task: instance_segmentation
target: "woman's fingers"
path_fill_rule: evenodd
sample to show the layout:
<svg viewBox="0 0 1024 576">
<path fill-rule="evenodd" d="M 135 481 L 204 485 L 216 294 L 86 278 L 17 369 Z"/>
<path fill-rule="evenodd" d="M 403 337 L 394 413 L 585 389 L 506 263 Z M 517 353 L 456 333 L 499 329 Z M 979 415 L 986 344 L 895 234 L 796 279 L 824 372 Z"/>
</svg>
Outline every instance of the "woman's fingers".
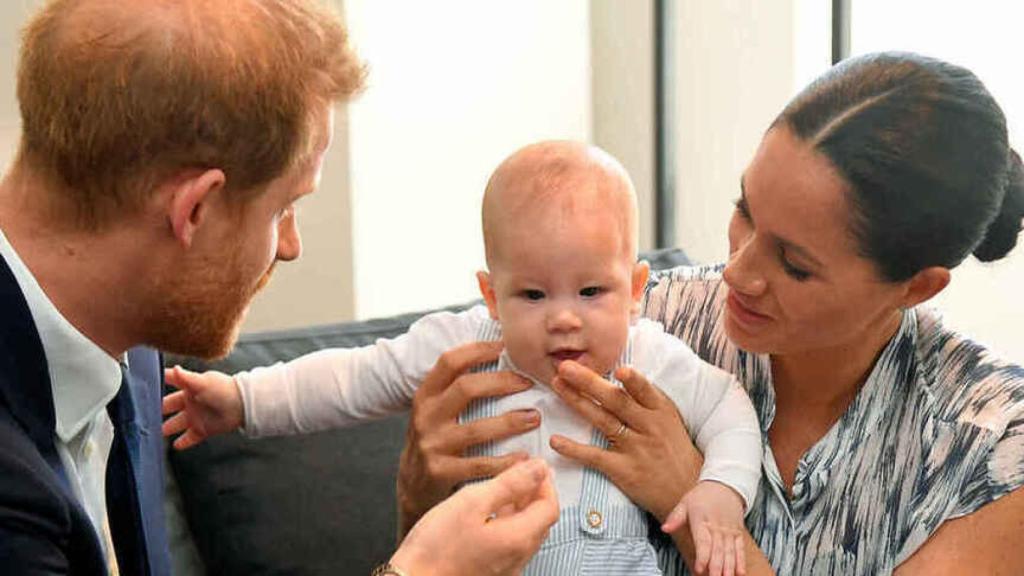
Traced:
<svg viewBox="0 0 1024 576">
<path fill-rule="evenodd" d="M 552 389 L 568 404 L 578 413 L 604 434 L 610 441 L 615 437 L 621 438 L 625 430 L 620 427 L 625 423 L 589 398 L 582 395 L 575 389 L 566 384 L 559 376 L 552 381 Z"/>
<path fill-rule="evenodd" d="M 659 407 L 665 398 L 663 393 L 655 386 L 650 383 L 645 376 L 629 366 L 621 366 L 615 370 L 615 378 L 621 382 L 631 398 L 640 405 L 648 409 L 655 409 Z"/>
<path fill-rule="evenodd" d="M 582 444 L 560 435 L 556 434 L 549 439 L 549 445 L 557 452 L 573 460 L 581 463 L 585 466 L 590 467 L 603 472 L 607 475 L 619 455 L 615 452 L 609 451 L 595 446 Z"/>
</svg>

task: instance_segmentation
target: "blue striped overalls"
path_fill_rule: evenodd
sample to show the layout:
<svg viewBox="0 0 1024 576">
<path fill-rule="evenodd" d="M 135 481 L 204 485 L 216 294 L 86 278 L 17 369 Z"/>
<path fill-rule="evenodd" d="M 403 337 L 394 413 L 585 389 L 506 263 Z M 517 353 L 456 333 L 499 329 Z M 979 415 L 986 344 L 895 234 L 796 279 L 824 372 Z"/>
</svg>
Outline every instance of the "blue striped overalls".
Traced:
<svg viewBox="0 0 1024 576">
<path fill-rule="evenodd" d="M 660 575 L 654 550 L 648 541 L 648 522 L 647 513 L 626 499 L 602 473 L 585 467 L 578 501 L 569 503 L 560 494 L 561 508 L 560 516 L 537 554 L 525 568 L 524 574 L 529 576 L 552 575 Z M 481 399 L 471 404 L 460 417 L 460 423 L 499 415 L 508 410 L 509 406 L 502 406 L 502 400 L 513 397 Z M 490 319 L 481 326 L 477 339 L 483 341 L 495 341 L 501 339 L 500 324 Z M 473 447 L 467 454 L 471 456 L 506 454 L 499 441 Z M 607 449 L 609 441 L 595 428 L 591 428 L 591 445 Z M 501 360 L 482 367 L 477 371 L 491 371 L 511 369 L 504 353 Z M 630 363 L 632 344 L 628 344 L 619 363 Z M 548 438 L 539 438 L 538 445 L 547 443 Z M 539 429 L 526 434 L 541 434 Z M 613 492 L 619 496 L 610 499 Z M 542 412 L 542 422 L 546 415 Z"/>
</svg>

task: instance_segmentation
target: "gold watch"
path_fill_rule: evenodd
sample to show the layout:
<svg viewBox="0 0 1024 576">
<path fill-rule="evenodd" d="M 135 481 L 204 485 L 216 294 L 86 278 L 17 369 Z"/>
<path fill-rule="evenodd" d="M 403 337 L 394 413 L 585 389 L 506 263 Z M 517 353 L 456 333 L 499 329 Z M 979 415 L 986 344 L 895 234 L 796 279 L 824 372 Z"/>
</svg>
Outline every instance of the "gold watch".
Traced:
<svg viewBox="0 0 1024 576">
<path fill-rule="evenodd" d="M 394 566 L 389 562 L 381 565 L 374 569 L 371 576 L 409 576 L 406 572 Z"/>
</svg>

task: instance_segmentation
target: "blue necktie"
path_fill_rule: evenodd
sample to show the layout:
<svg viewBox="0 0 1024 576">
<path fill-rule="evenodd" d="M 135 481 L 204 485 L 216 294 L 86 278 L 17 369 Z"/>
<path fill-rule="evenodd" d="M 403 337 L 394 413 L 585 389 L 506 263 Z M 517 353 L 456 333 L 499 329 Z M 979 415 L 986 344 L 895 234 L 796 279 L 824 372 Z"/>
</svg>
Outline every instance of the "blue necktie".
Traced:
<svg viewBox="0 0 1024 576">
<path fill-rule="evenodd" d="M 143 575 L 148 573 L 139 497 L 134 469 L 139 457 L 140 445 L 129 379 L 126 373 L 126 367 L 122 364 L 122 382 L 119 392 L 107 407 L 114 429 L 114 435 L 108 460 L 106 475 L 106 502 L 109 525 L 120 573 L 126 576 Z"/>
</svg>

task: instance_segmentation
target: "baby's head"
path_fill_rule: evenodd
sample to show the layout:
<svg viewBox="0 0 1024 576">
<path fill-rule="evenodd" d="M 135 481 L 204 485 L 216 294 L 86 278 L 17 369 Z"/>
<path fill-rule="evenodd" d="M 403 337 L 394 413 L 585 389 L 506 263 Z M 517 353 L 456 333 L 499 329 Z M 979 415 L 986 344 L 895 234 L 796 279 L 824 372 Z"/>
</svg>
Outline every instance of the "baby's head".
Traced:
<svg viewBox="0 0 1024 576">
<path fill-rule="evenodd" d="M 615 367 L 625 347 L 630 323 L 647 280 L 648 266 L 637 262 L 637 213 L 635 193 L 627 173 L 615 159 L 598 148 L 570 141 L 548 141 L 526 146 L 505 160 L 490 177 L 483 201 L 483 229 L 488 272 L 478 272 L 479 286 L 493 318 L 501 322 L 505 348 L 516 367 L 541 381 L 549 384 L 562 360 L 573 359 L 603 375 Z"/>
</svg>

